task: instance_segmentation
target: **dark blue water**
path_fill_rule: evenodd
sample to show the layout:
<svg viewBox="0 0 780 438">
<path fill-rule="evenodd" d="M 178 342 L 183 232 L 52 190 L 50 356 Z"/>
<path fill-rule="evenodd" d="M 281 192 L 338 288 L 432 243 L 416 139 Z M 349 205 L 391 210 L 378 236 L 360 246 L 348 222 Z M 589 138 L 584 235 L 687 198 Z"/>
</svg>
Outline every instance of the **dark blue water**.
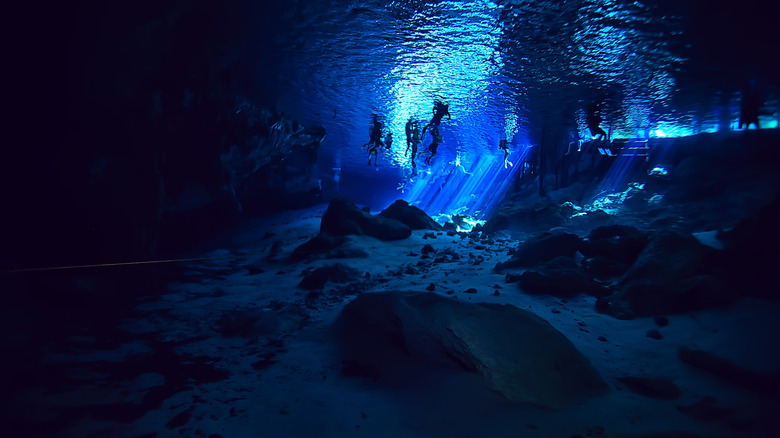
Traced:
<svg viewBox="0 0 780 438">
<path fill-rule="evenodd" d="M 604 121 L 602 126 L 614 138 L 679 136 L 736 128 L 741 88 L 751 81 L 762 87 L 769 112 L 777 111 L 777 82 L 769 60 L 777 55 L 776 32 L 769 27 L 771 19 L 760 19 L 764 2 L 745 2 L 735 5 L 723 2 L 583 0 L 563 1 L 339 1 L 335 2 L 295 1 L 280 3 L 272 22 L 274 77 L 265 79 L 275 84 L 278 108 L 305 123 L 324 125 L 327 130 L 319 170 L 322 180 L 338 185 L 339 192 L 379 209 L 400 196 L 436 214 L 460 211 L 483 216 L 490 213 L 520 166 L 505 166 L 497 143 L 506 136 L 512 152 L 509 162 L 521 164 L 525 154 L 553 131 L 558 143 L 591 137 L 584 120 L 589 104 L 599 103 Z M 437 99 L 448 103 L 452 118 L 440 124 L 444 140 L 430 167 L 419 158 L 416 176 L 406 152 L 404 124 L 412 116 L 423 125 L 431 118 L 433 103 Z M 371 115 L 375 113 L 394 136 L 393 148 L 379 156 L 378 168 L 367 164 L 366 144 Z M 777 115 L 762 118 L 765 127 L 777 127 Z M 420 150 L 423 157 L 432 136 L 426 135 Z"/>
</svg>

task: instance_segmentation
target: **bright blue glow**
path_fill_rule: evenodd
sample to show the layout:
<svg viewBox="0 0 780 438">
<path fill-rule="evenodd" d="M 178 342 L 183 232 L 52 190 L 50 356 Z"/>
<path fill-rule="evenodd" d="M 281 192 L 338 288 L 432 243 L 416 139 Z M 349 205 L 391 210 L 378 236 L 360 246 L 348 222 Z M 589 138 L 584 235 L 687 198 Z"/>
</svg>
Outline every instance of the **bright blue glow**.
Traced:
<svg viewBox="0 0 780 438">
<path fill-rule="evenodd" d="M 636 155 L 632 153 L 634 142 L 628 141 L 618 155 L 599 186 L 599 193 L 610 193 L 623 190 L 628 183 L 631 177 L 646 164 L 647 157 L 642 155 Z"/>
<path fill-rule="evenodd" d="M 497 206 L 510 187 L 530 149 L 525 146 L 510 154 L 509 161 L 516 164 L 508 168 L 504 167 L 503 154 L 479 156 L 467 169 L 457 157 L 451 162 L 437 161 L 427 170 L 411 178 L 400 187 L 404 200 L 421 208 L 433 217 L 439 214 L 466 214 L 479 218 L 486 218 Z"/>
</svg>

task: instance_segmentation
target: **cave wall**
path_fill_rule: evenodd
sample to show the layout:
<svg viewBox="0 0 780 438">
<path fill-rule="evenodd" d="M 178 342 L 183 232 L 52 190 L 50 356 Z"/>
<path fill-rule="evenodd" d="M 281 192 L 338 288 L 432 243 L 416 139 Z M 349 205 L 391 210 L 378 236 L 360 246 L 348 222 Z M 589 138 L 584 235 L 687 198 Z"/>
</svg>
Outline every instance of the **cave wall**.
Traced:
<svg viewBox="0 0 780 438">
<path fill-rule="evenodd" d="M 325 133 L 321 128 L 302 126 L 275 111 L 269 85 L 257 80 L 257 53 L 266 50 L 271 36 L 251 26 L 273 18 L 273 13 L 249 2 L 192 0 L 186 1 L 77 1 L 51 8 L 44 17 L 34 16 L 29 44 L 17 49 L 22 68 L 18 75 L 19 100 L 16 147 L 11 150 L 3 173 L 9 224 L 3 231 L 4 244 L 0 262 L 9 267 L 21 267 L 139 260 L 188 249 L 183 244 L 199 240 L 243 213 L 259 214 L 312 202 L 318 194 L 315 167 L 318 147 Z"/>
</svg>

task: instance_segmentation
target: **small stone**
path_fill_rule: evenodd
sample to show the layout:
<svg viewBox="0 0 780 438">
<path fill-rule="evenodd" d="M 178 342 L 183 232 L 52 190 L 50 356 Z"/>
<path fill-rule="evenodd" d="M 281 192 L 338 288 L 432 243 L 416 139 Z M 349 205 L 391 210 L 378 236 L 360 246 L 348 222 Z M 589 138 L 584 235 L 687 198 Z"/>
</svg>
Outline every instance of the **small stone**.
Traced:
<svg viewBox="0 0 780 438">
<path fill-rule="evenodd" d="M 449 290 L 445 292 L 447 295 L 451 295 L 455 293 L 454 290 Z"/>
<path fill-rule="evenodd" d="M 648 337 L 654 339 L 659 340 L 663 339 L 663 336 L 658 329 L 651 329 L 646 332 L 646 337 Z"/>
<path fill-rule="evenodd" d="M 604 337 L 604 336 L 600 336 L 596 339 L 603 342 L 607 342 L 607 338 Z"/>
<path fill-rule="evenodd" d="M 434 291 L 436 288 L 435 284 L 433 283 L 430 284 L 430 285 L 426 287 L 426 290 L 430 291 Z"/>
<path fill-rule="evenodd" d="M 435 252 L 435 250 L 430 244 L 426 244 L 421 250 L 422 254 L 427 254 L 433 252 Z"/>
<path fill-rule="evenodd" d="M 495 290 L 493 294 L 493 296 L 500 296 L 500 292 L 497 290 Z"/>
<path fill-rule="evenodd" d="M 470 288 L 465 291 L 464 292 L 464 293 L 471 294 L 476 294 L 477 292 L 478 291 L 474 288 Z"/>
<path fill-rule="evenodd" d="M 667 317 L 659 316 L 654 318 L 654 322 L 660 327 L 664 327 L 668 325 L 669 325 L 669 320 Z"/>
<path fill-rule="evenodd" d="M 561 311 L 555 308 L 553 308 L 552 310 L 551 308 L 552 313 L 559 314 L 560 312 Z"/>
</svg>

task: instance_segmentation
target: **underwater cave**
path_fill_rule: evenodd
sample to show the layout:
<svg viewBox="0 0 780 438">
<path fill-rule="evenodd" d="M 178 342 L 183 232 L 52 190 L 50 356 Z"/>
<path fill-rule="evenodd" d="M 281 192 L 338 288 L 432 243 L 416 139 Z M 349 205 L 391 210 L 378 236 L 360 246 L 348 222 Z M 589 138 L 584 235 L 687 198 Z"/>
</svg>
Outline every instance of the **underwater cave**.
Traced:
<svg viewBox="0 0 780 438">
<path fill-rule="evenodd" d="M 0 276 L 4 364 L 2 410 L 8 434 L 28 437 L 563 437 L 780 437 L 780 289 L 773 273 L 780 260 L 780 69 L 776 14 L 768 1 L 640 0 L 348 0 L 107 1 L 77 0 L 42 10 L 14 10 L 8 16 L 32 18 L 8 53 L 12 98 L 4 187 L 5 204 Z"/>
</svg>

